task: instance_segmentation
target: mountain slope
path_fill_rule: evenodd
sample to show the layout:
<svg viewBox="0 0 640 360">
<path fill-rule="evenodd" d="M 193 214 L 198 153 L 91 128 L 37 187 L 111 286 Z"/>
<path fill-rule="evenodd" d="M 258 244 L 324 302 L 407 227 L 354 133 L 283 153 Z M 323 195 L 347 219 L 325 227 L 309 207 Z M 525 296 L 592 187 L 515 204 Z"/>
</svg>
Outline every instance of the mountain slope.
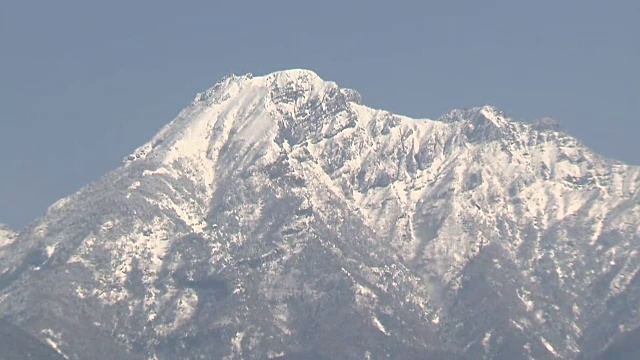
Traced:
<svg viewBox="0 0 640 360">
<path fill-rule="evenodd" d="M 43 360 L 64 360 L 63 356 L 57 352 L 54 348 L 47 346 L 31 335 L 0 318 L 0 360 L 22 360 L 26 359 Z M 55 345 L 52 339 L 48 339 L 50 345 Z"/>
<path fill-rule="evenodd" d="M 597 354 L 625 329 L 637 327 L 639 245 L 638 169 L 599 157 L 547 120 L 533 125 L 513 121 L 493 107 L 455 110 L 435 120 L 416 120 L 363 106 L 360 95 L 304 70 L 290 70 L 263 76 L 230 76 L 200 95 L 148 143 L 134 151 L 120 168 L 58 203 L 0 253 L 0 261 L 7 268 L 0 275 L 0 312 L 36 335 L 46 329 L 57 332 L 70 358 L 291 358 L 303 353 L 330 359 L 395 358 L 573 358 Z M 101 351 L 88 350 L 100 343 Z"/>
<path fill-rule="evenodd" d="M 640 327 L 624 333 L 613 341 L 596 359 L 607 360 L 632 360 L 640 358 L 640 350 L 637 345 L 640 338 Z"/>
</svg>

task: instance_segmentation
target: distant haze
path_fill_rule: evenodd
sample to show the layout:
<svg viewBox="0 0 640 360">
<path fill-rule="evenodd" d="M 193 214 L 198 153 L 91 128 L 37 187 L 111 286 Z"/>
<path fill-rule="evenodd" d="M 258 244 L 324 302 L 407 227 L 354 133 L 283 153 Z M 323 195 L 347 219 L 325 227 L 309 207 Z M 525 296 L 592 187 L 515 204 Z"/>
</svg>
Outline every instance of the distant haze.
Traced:
<svg viewBox="0 0 640 360">
<path fill-rule="evenodd" d="M 415 117 L 436 117 L 448 110 L 490 104 L 502 109 L 513 118 L 532 120 L 548 116 L 559 121 L 562 127 L 602 155 L 640 165 L 637 136 L 640 130 L 637 113 L 640 91 L 640 48 L 638 44 L 640 5 L 639 1 L 573 1 L 569 2 L 455 1 L 426 6 L 422 0 L 402 3 L 329 1 L 305 3 L 290 1 L 266 2 L 151 2 L 19 1 L 11 0 L 0 3 L 0 221 L 19 229 L 43 213 L 48 205 L 118 166 L 121 159 L 172 119 L 195 95 L 229 73 L 265 73 L 286 68 L 310 68 L 326 79 L 360 91 L 367 105 Z"/>
</svg>

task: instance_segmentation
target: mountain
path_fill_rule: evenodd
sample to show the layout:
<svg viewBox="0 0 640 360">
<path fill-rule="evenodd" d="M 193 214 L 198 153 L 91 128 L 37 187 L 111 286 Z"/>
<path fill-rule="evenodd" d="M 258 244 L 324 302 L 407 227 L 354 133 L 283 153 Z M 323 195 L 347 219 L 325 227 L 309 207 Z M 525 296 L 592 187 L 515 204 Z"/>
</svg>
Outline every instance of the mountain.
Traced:
<svg viewBox="0 0 640 360">
<path fill-rule="evenodd" d="M 201 94 L 156 136 L 125 159 L 122 166 L 68 198 L 62 199 L 0 251 L 0 315 L 38 337 L 55 333 L 58 349 L 70 359 L 459 359 L 592 359 L 640 324 L 639 194 L 640 169 L 598 156 L 547 119 L 529 125 L 509 118 L 499 110 L 489 106 L 449 112 L 437 119 L 413 119 L 364 106 L 360 95 L 305 70 L 287 70 L 263 76 L 229 76 Z"/>
</svg>

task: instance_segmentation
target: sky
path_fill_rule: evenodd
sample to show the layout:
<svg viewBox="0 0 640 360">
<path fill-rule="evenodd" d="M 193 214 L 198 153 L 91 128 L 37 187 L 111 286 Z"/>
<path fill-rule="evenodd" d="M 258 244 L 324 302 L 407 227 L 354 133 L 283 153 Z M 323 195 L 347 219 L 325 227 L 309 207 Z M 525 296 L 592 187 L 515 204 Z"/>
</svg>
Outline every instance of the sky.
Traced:
<svg viewBox="0 0 640 360">
<path fill-rule="evenodd" d="M 440 1 L 277 1 L 85 1 L 3 0 L 0 4 L 0 221 L 18 230 L 44 214 L 48 206 L 117 167 L 128 153 L 151 138 L 199 93 L 228 74 L 265 74 L 282 69 L 305 68 L 317 72 L 322 78 L 359 91 L 367 105 L 414 117 L 434 118 L 451 109 L 493 104 L 513 118 L 527 120 L 550 116 L 560 122 L 563 128 L 600 154 L 640 166 L 640 120 L 637 109 L 640 102 L 640 2 L 636 0 Z"/>
</svg>

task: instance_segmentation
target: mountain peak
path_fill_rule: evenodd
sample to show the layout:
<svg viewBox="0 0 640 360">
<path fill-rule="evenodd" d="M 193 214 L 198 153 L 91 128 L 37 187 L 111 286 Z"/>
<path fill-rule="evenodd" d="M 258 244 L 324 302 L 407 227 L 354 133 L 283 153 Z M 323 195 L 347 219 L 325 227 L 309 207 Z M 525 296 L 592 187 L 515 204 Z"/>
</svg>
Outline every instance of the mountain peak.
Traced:
<svg viewBox="0 0 640 360">
<path fill-rule="evenodd" d="M 494 106 L 489 105 L 485 105 L 480 107 L 472 108 L 472 111 L 476 111 L 477 113 L 481 114 L 486 117 L 490 118 L 503 117 L 505 116 L 503 111 L 498 108 Z"/>
<path fill-rule="evenodd" d="M 268 78 L 270 77 L 282 79 L 290 79 L 309 78 L 316 79 L 323 81 L 318 74 L 311 70 L 305 69 L 290 69 L 284 70 L 276 71 L 264 76 Z"/>
<path fill-rule="evenodd" d="M 512 126 L 513 120 L 505 116 L 503 111 L 493 106 L 485 105 L 486 106 L 475 107 L 467 109 L 455 109 L 439 117 L 436 121 L 459 126 L 466 139 L 472 142 L 480 142 L 490 140 L 494 140 L 508 135 L 514 130 Z"/>
<path fill-rule="evenodd" d="M 506 120 L 506 118 L 503 111 L 496 107 L 488 105 L 483 105 L 485 106 L 474 107 L 466 109 L 455 109 L 448 112 L 438 118 L 437 121 L 448 123 L 452 123 L 468 121 L 476 121 L 479 119 L 487 119 L 493 122 L 499 121 L 498 119 Z"/>
<path fill-rule="evenodd" d="M 324 83 L 323 79 L 313 71 L 302 69 L 291 69 L 273 72 L 262 76 L 255 76 L 251 73 L 240 75 L 230 74 L 225 76 L 212 87 L 203 92 L 197 94 L 194 100 L 194 103 L 205 101 L 212 99 L 219 102 L 223 97 L 225 100 L 230 97 L 222 94 L 228 93 L 228 89 L 237 89 L 241 87 L 268 88 L 285 88 L 297 84 L 306 84 L 310 87 L 317 87 Z"/>
</svg>

